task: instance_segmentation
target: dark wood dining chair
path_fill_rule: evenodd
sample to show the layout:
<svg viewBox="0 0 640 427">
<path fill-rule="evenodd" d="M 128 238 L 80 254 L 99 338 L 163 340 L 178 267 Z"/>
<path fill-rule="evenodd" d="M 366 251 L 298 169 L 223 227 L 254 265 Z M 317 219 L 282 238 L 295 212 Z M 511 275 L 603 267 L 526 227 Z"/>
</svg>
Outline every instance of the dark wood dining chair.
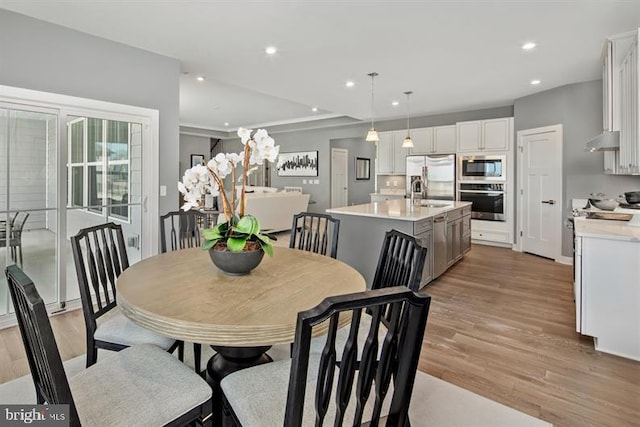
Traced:
<svg viewBox="0 0 640 427">
<path fill-rule="evenodd" d="M 70 238 L 80 292 L 86 329 L 87 357 L 87 368 L 97 362 L 97 352 L 98 348 L 118 351 L 135 344 L 153 344 L 167 351 L 172 352 L 178 349 L 179 359 L 183 360 L 184 346 L 182 342 L 156 333 L 139 326 L 132 322 L 121 312 L 116 303 L 116 279 L 129 265 L 121 224 L 109 223 L 82 229 L 75 235 Z"/>
<path fill-rule="evenodd" d="M 160 236 L 161 252 L 165 253 L 168 249 L 173 250 L 197 247 L 201 246 L 201 229 L 209 227 L 208 221 L 209 215 L 198 211 L 189 210 L 191 211 L 172 211 L 160 216 Z"/>
<path fill-rule="evenodd" d="M 69 426 L 111 425 L 115 426 L 144 425 L 162 425 L 181 426 L 199 420 L 205 425 L 211 425 L 212 391 L 207 383 L 171 355 L 155 346 L 147 344 L 130 347 L 94 365 L 74 376 L 67 378 L 44 303 L 33 283 L 17 265 L 11 265 L 5 269 L 8 284 L 36 392 L 37 404 L 69 404 Z"/>
<path fill-rule="evenodd" d="M 197 247 L 201 246 L 201 229 L 209 227 L 208 215 L 201 212 L 191 210 L 189 211 L 173 211 L 159 217 L 160 219 L 161 253 L 181 249 Z M 201 364 L 201 358 L 202 348 L 200 343 L 193 343 L 194 361 L 195 371 L 202 375 Z"/>
<path fill-rule="evenodd" d="M 293 358 L 253 367 L 230 374 L 220 382 L 224 397 L 224 409 L 228 419 L 241 426 L 282 425 L 289 427 L 326 425 L 358 425 L 371 420 L 371 426 L 378 426 L 382 417 L 386 417 L 386 426 L 409 426 L 408 412 L 430 304 L 430 296 L 417 294 L 402 285 L 328 298 L 316 307 L 298 314 L 295 336 Z M 325 321 L 329 322 L 328 340 L 321 354 L 310 353 L 312 328 Z M 352 316 L 348 338 L 342 347 L 335 349 L 340 314 Z M 365 327 L 367 338 L 363 347 L 359 371 L 356 376 L 356 363 L 359 350 L 358 329 Z M 372 313 L 372 321 L 365 326 L 361 321 L 365 310 Z M 377 338 L 384 319 L 387 325 L 383 340 Z M 336 358 L 341 358 L 342 364 L 336 365 Z"/>
<path fill-rule="evenodd" d="M 404 286 L 414 291 L 419 289 L 421 279 L 427 254 L 427 248 L 421 246 L 418 240 L 412 236 L 394 229 L 386 232 L 379 258 L 371 289 L 377 289 L 395 286 Z M 321 336 L 312 339 L 312 352 L 321 352 L 327 336 Z M 348 338 L 348 327 L 338 329 L 336 340 L 341 347 Z M 362 349 L 366 336 L 361 328 L 359 340 Z M 372 318 L 366 312 L 361 321 L 365 324 Z M 381 328 L 381 335 L 385 333 L 383 324 Z"/>
<path fill-rule="evenodd" d="M 12 261 L 17 262 L 21 267 L 23 263 L 22 240 L 22 235 L 24 228 L 24 226 L 30 214 L 30 213 L 22 211 L 18 211 L 12 219 L 10 225 L 10 231 L 8 240 L 10 251 Z"/>
<path fill-rule="evenodd" d="M 335 259 L 337 257 L 338 243 L 340 220 L 327 214 L 303 212 L 298 214 L 294 215 L 292 224 L 289 248 L 293 248 L 329 256 Z"/>
</svg>

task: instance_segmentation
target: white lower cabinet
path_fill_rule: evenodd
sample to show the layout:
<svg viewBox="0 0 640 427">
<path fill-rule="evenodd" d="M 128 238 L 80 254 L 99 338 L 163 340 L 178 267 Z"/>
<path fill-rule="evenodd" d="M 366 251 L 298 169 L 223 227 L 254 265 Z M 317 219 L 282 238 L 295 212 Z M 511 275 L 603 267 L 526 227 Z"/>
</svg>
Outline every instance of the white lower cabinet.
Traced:
<svg viewBox="0 0 640 427">
<path fill-rule="evenodd" d="M 596 350 L 640 361 L 640 241 L 611 238 L 577 236 L 575 242 L 575 266 L 576 330 L 582 334 L 593 337 Z"/>
</svg>

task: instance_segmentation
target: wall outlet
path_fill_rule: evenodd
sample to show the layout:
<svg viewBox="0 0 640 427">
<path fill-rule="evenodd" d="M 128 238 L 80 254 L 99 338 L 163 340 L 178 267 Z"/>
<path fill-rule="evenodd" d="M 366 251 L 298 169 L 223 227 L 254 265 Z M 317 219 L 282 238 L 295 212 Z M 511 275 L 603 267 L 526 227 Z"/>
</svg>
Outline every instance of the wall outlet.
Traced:
<svg viewBox="0 0 640 427">
<path fill-rule="evenodd" d="M 167 186 L 165 185 L 161 185 L 160 188 L 160 196 L 167 196 Z"/>
<path fill-rule="evenodd" d="M 386 179 L 385 184 L 387 187 L 390 186 L 390 182 L 391 181 L 387 180 Z"/>
<path fill-rule="evenodd" d="M 307 184 L 307 180 L 305 179 L 303 179 L 302 182 L 303 186 L 305 184 Z"/>
</svg>

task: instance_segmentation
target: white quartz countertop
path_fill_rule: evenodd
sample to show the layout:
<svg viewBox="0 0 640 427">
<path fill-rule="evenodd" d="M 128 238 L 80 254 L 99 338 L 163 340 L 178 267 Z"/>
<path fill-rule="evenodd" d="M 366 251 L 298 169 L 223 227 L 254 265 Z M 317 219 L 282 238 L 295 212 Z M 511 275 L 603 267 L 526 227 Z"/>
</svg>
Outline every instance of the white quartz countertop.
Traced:
<svg viewBox="0 0 640 427">
<path fill-rule="evenodd" d="M 330 213 L 368 217 L 397 219 L 398 220 L 415 221 L 436 216 L 443 213 L 471 205 L 471 202 L 460 202 L 436 200 L 427 199 L 422 201 L 423 204 L 432 204 L 439 207 L 419 206 L 413 206 L 409 199 L 399 199 L 381 202 L 364 204 L 344 207 L 327 209 L 326 212 Z"/>
<path fill-rule="evenodd" d="M 585 237 L 593 237 L 610 239 L 634 241 L 640 242 L 640 226 L 634 226 L 630 225 L 625 221 L 607 220 L 589 219 L 582 217 L 576 217 L 574 220 L 574 228 L 576 236 Z"/>
</svg>

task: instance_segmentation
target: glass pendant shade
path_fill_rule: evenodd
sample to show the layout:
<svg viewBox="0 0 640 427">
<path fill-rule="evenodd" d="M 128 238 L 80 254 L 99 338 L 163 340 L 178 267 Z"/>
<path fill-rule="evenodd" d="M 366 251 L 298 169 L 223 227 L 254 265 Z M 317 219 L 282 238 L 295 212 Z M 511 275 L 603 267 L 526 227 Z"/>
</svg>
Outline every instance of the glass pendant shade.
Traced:
<svg viewBox="0 0 640 427">
<path fill-rule="evenodd" d="M 410 136 L 406 136 L 403 141 L 401 147 L 404 148 L 414 148 L 414 144 Z"/>
<path fill-rule="evenodd" d="M 378 132 L 374 129 L 372 129 L 368 131 L 368 132 L 365 139 L 366 142 L 378 142 L 379 140 Z"/>
<path fill-rule="evenodd" d="M 366 136 L 365 141 L 368 142 L 378 142 L 379 138 L 378 134 L 374 126 L 374 79 L 379 73 L 373 72 L 368 74 L 371 78 L 371 127 Z"/>
</svg>

